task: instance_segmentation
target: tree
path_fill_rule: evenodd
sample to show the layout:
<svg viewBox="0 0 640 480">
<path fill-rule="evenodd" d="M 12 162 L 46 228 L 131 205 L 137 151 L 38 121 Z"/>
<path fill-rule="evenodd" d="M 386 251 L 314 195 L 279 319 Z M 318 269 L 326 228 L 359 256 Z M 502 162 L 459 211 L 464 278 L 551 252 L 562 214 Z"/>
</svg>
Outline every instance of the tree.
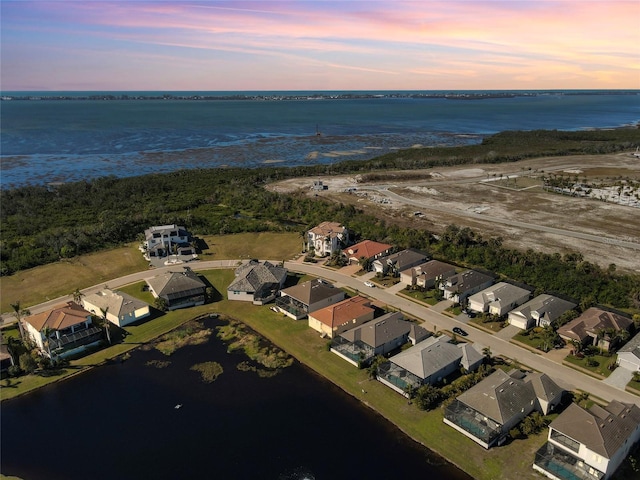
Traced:
<svg viewBox="0 0 640 480">
<path fill-rule="evenodd" d="M 33 357 L 27 352 L 20 355 L 19 360 L 20 367 L 25 373 L 30 374 L 34 372 L 37 367 L 37 364 Z"/>
<path fill-rule="evenodd" d="M 168 310 L 168 303 L 165 298 L 161 297 L 157 297 L 154 302 L 154 307 L 159 310 L 164 312 Z"/>
<path fill-rule="evenodd" d="M 41 332 L 44 338 L 43 343 L 43 345 L 47 352 L 48 358 L 53 359 L 50 346 L 51 335 L 56 331 L 48 325 L 43 328 L 42 332 Z"/>
<path fill-rule="evenodd" d="M 439 389 L 429 384 L 427 384 L 422 386 L 417 390 L 415 398 L 415 402 L 420 410 L 429 410 L 436 406 L 437 402 L 440 400 L 441 396 Z"/>
<path fill-rule="evenodd" d="M 103 323 L 105 330 L 107 338 L 109 344 L 111 344 L 110 329 L 110 322 L 107 318 L 107 314 L 109 309 L 109 307 L 105 308 L 100 308 L 101 315 L 101 320 Z"/>
<path fill-rule="evenodd" d="M 19 300 L 12 304 L 11 305 L 12 309 L 14 310 L 13 315 L 17 320 L 18 325 L 21 338 L 24 343 L 25 337 L 24 327 L 22 323 L 22 317 L 30 315 L 30 311 L 27 309 L 22 309 L 20 301 Z"/>
<path fill-rule="evenodd" d="M 80 290 L 79 288 L 76 288 L 72 293 L 73 300 L 76 304 L 81 305 L 82 297 L 84 297 L 84 295 Z"/>
</svg>

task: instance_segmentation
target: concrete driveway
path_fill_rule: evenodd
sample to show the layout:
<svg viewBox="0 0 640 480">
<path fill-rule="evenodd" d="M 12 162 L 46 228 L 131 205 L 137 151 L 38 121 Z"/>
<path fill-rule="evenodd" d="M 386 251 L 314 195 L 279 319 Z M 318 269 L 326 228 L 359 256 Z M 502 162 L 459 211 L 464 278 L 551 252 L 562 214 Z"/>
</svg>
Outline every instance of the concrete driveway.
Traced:
<svg viewBox="0 0 640 480">
<path fill-rule="evenodd" d="M 617 388 L 624 390 L 627 384 L 632 378 L 634 372 L 628 369 L 619 366 L 602 382 Z"/>
</svg>

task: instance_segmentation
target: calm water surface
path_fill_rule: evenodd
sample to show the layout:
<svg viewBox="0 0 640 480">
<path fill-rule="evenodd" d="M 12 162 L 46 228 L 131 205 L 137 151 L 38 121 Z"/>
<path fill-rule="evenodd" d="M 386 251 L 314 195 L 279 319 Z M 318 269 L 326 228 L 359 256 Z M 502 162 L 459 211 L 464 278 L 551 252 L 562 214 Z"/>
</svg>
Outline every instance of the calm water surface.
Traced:
<svg viewBox="0 0 640 480">
<path fill-rule="evenodd" d="M 247 358 L 242 354 L 227 354 L 225 345 L 214 337 L 205 345 L 186 347 L 167 358 L 156 350 L 134 351 L 128 361 L 102 367 L 21 398 L 2 402 L 1 470 L 4 475 L 17 475 L 27 480 L 170 479 L 193 478 L 236 479 L 379 479 L 423 477 L 450 480 L 469 480 L 469 477 L 408 438 L 385 420 L 327 381 L 297 363 L 272 378 L 261 378 L 254 372 L 237 371 L 236 365 Z M 207 361 L 218 361 L 225 372 L 212 384 L 204 384 L 190 366 Z M 170 365 L 163 369 L 147 365 L 151 360 L 170 360 Z"/>
</svg>

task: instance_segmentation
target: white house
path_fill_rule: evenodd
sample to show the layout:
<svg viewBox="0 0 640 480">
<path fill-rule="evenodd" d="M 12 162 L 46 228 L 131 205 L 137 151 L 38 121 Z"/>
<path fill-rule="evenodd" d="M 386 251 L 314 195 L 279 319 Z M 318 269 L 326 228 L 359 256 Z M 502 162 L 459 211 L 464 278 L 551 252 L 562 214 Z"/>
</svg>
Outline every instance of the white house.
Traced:
<svg viewBox="0 0 640 480">
<path fill-rule="evenodd" d="M 185 227 L 174 224 L 168 225 L 153 226 L 145 230 L 144 235 L 145 238 L 142 244 L 142 249 L 147 257 L 163 257 L 169 255 L 172 251 L 172 247 L 188 244 L 191 238 Z"/>
<path fill-rule="evenodd" d="M 280 288 L 284 285 L 287 275 L 287 271 L 283 266 L 275 265 L 268 261 L 262 262 L 256 260 L 252 260 L 235 269 L 235 278 L 231 283 L 227 289 L 227 295 L 229 300 L 249 301 L 256 305 L 262 305 L 269 302 L 275 298 Z"/>
<path fill-rule="evenodd" d="M 492 277 L 474 270 L 467 270 L 447 278 L 441 283 L 440 288 L 443 292 L 444 298 L 453 302 L 462 304 L 469 296 L 489 286 L 494 282 Z"/>
<path fill-rule="evenodd" d="M 480 313 L 488 312 L 493 315 L 502 316 L 514 308 L 528 301 L 530 297 L 530 291 L 505 282 L 500 282 L 470 296 L 468 300 L 468 308 L 473 311 Z"/>
<path fill-rule="evenodd" d="M 640 332 L 632 338 L 622 347 L 617 351 L 617 362 L 620 367 L 633 371 L 640 371 Z"/>
<path fill-rule="evenodd" d="M 348 230 L 338 222 L 323 222 L 307 232 L 307 246 L 309 250 L 314 249 L 315 255 L 320 256 L 331 255 L 334 251 L 339 249 L 343 243 L 346 243 L 348 238 Z"/>
<path fill-rule="evenodd" d="M 545 326 L 549 325 L 565 313 L 577 306 L 576 304 L 547 294 L 541 294 L 508 313 L 508 323 L 524 330 L 537 326 Z"/>
<path fill-rule="evenodd" d="M 640 408 L 634 404 L 628 404 L 617 401 L 613 401 L 604 407 L 594 404 L 588 411 L 572 402 L 549 426 L 548 440 L 537 452 L 533 466 L 535 470 L 552 479 L 563 480 L 571 478 L 606 480 L 612 478 L 617 469 L 640 438 Z"/>
<path fill-rule="evenodd" d="M 120 328 L 140 320 L 150 315 L 150 306 L 146 303 L 127 294 L 109 289 L 104 289 L 96 293 L 85 296 L 82 299 L 83 308 L 97 316 L 102 316 L 102 310 L 106 310 L 106 319 Z"/>
</svg>

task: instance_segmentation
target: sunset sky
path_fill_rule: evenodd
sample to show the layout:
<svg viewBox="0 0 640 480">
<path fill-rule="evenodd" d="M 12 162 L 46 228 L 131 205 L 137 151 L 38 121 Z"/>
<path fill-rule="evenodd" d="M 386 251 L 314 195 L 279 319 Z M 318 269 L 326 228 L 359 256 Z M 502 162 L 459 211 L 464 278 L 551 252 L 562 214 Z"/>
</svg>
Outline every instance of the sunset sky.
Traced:
<svg viewBox="0 0 640 480">
<path fill-rule="evenodd" d="M 510 89 L 640 89 L 640 1 L 594 0 L 414 1 L 391 0 L 379 1 L 137 1 L 1 1 L 1 90 L 399 90 Z"/>
</svg>

